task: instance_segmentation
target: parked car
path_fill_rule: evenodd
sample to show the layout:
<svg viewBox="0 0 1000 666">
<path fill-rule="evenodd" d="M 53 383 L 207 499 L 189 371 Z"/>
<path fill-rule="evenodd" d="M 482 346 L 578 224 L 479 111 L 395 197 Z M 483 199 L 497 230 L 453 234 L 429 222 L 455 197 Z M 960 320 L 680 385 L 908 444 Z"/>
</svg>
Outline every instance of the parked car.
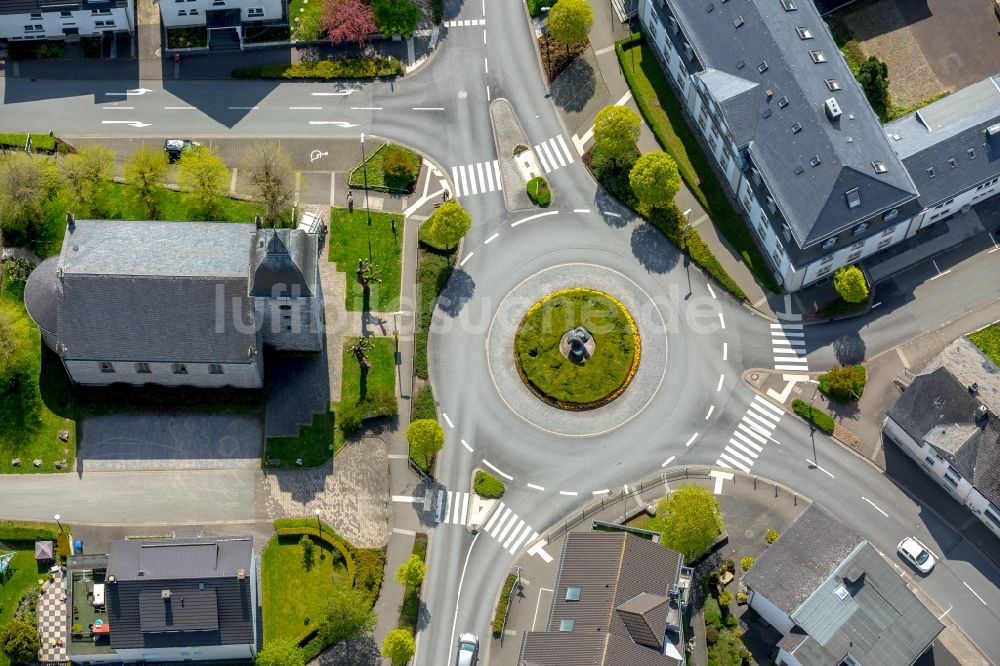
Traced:
<svg viewBox="0 0 1000 666">
<path fill-rule="evenodd" d="M 907 537 L 900 542 L 897 547 L 897 551 L 899 555 L 918 571 L 924 574 L 928 574 L 932 570 L 936 563 L 936 559 L 929 549 L 916 539 L 912 537 Z"/>
<path fill-rule="evenodd" d="M 471 633 L 463 633 L 459 639 L 456 666 L 474 666 L 477 662 L 478 657 L 479 641 L 478 637 Z"/>
<path fill-rule="evenodd" d="M 166 139 L 164 145 L 164 149 L 167 153 L 171 163 L 177 161 L 185 151 L 195 148 L 201 145 L 199 142 L 185 139 Z"/>
</svg>

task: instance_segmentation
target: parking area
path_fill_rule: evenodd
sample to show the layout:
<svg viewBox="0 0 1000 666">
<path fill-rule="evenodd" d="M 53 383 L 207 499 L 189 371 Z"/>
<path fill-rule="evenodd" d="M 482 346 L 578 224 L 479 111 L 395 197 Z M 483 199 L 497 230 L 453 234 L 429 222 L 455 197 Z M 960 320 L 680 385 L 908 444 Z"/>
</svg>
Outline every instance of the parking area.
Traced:
<svg viewBox="0 0 1000 666">
<path fill-rule="evenodd" d="M 952 92 L 1000 72 L 1000 25 L 991 0 L 880 0 L 855 9 L 847 8 L 841 16 L 865 52 L 877 56 L 888 64 L 892 100 L 898 106 L 911 105 L 942 91 Z"/>
</svg>

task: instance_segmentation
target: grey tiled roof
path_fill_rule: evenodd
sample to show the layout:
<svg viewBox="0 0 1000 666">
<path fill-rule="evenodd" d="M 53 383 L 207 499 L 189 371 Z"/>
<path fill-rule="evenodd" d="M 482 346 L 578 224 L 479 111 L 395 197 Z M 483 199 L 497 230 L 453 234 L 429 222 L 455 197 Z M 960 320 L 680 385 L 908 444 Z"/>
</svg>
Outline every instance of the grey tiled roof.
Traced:
<svg viewBox="0 0 1000 666">
<path fill-rule="evenodd" d="M 742 579 L 743 583 L 765 597 L 787 614 L 793 613 L 831 573 L 837 566 L 863 540 L 860 536 L 817 504 L 813 503 L 783 532 L 778 540 L 768 547 Z"/>
<path fill-rule="evenodd" d="M 617 606 L 616 610 L 619 617 L 633 641 L 641 645 L 661 647 L 663 642 L 663 629 L 666 625 L 668 602 L 667 596 L 651 594 L 644 592 L 637 596 Z"/>
<path fill-rule="evenodd" d="M 258 296 L 280 295 L 273 292 L 277 288 L 295 295 L 308 296 L 316 295 L 318 274 L 317 265 L 318 236 L 298 229 L 262 229 L 257 232 L 257 236 L 251 251 L 251 264 L 253 268 L 250 290 L 252 295 Z"/>
<path fill-rule="evenodd" d="M 545 632 L 525 633 L 520 662 L 542 666 L 580 666 L 584 664 L 648 666 L 673 666 L 677 661 L 653 649 L 635 644 L 616 608 L 625 604 L 627 609 L 643 593 L 664 597 L 677 585 L 682 562 L 679 554 L 654 543 L 629 534 L 596 532 L 568 533 L 565 541 Z M 657 630 L 661 641 L 665 633 L 666 605 L 659 609 L 647 609 L 647 619 L 661 616 Z M 566 601 L 567 587 L 581 587 L 579 601 Z M 559 632 L 562 620 L 574 620 L 573 632 Z"/>
<path fill-rule="evenodd" d="M 39 264 L 32 272 L 25 286 L 24 295 L 24 303 L 30 318 L 42 329 L 55 333 L 57 329 L 58 282 L 56 277 L 58 268 L 59 257 L 50 257 Z"/>
<path fill-rule="evenodd" d="M 747 150 L 783 214 L 798 245 L 804 247 L 914 198 L 917 193 L 909 176 L 890 147 L 878 121 L 838 51 L 826 27 L 811 2 L 800 0 L 795 11 L 785 11 L 777 0 L 762 2 L 739 0 L 706 4 L 680 0 L 666 0 L 705 69 L 725 73 L 756 85 L 738 105 L 722 104 L 722 112 L 735 135 L 747 144 Z M 824 100 L 834 97 L 844 113 L 838 121 L 829 121 L 823 109 Z M 861 205 L 852 209 L 847 206 L 846 191 L 860 187 Z M 876 176 L 871 162 L 882 161 L 889 170 Z M 831 93 L 825 79 L 836 79 L 843 89 Z M 813 39 L 801 40 L 795 28 L 808 28 Z M 822 51 L 827 62 L 814 63 L 810 51 Z M 757 116 L 752 126 L 748 114 L 751 107 Z M 801 124 L 801 131 L 793 132 L 794 123 Z M 717 73 L 696 75 L 718 78 Z"/>
<path fill-rule="evenodd" d="M 0 14 L 15 14 L 52 11 L 72 11 L 84 8 L 121 8 L 127 6 L 128 0 L 108 0 L 104 2 L 90 2 L 86 0 L 0 0 Z"/>
<path fill-rule="evenodd" d="M 252 540 L 248 537 L 205 538 L 158 541 L 130 540 L 113 542 L 109 560 L 107 596 L 112 649 L 184 647 L 254 643 L 254 610 L 252 602 Z M 241 578 L 238 572 L 242 569 L 245 575 Z M 164 590 L 170 591 L 165 600 Z"/>
<path fill-rule="evenodd" d="M 803 666 L 839 664 L 848 653 L 860 663 L 884 666 L 910 666 L 942 630 L 943 626 L 908 588 L 906 582 L 866 540 L 848 557 L 837 568 L 793 614 L 792 619 L 810 636 L 792 653 Z M 842 585 L 847 594 L 843 600 L 835 593 Z"/>
</svg>

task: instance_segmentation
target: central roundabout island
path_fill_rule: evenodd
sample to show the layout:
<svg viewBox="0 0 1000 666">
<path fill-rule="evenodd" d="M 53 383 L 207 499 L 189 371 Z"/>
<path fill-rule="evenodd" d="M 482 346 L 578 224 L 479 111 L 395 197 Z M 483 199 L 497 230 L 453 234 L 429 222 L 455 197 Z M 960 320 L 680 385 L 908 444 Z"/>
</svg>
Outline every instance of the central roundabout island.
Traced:
<svg viewBox="0 0 1000 666">
<path fill-rule="evenodd" d="M 515 363 L 521 379 L 536 396 L 548 404 L 567 410 L 582 410 L 600 407 L 617 398 L 628 386 L 637 371 L 641 354 L 640 336 L 634 320 L 624 305 L 608 293 L 586 288 L 571 288 L 553 292 L 543 297 L 527 310 L 520 322 L 514 338 Z"/>
</svg>

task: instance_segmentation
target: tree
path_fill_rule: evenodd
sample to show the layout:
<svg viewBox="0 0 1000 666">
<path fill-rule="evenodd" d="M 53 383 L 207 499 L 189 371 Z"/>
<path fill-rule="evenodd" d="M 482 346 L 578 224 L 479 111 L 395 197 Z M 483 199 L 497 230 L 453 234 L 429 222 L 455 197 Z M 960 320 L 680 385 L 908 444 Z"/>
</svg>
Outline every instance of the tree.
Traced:
<svg viewBox="0 0 1000 666">
<path fill-rule="evenodd" d="M 369 599 L 364 591 L 350 586 L 345 583 L 337 583 L 327 596 L 327 603 L 322 621 L 318 629 L 318 635 L 325 644 L 330 645 L 349 639 L 358 638 L 374 630 L 376 619 Z"/>
<path fill-rule="evenodd" d="M 114 175 L 116 154 L 113 150 L 101 145 L 94 144 L 86 146 L 75 153 L 63 158 L 59 166 L 60 171 L 66 182 L 69 197 L 76 214 L 80 216 L 92 216 L 98 212 L 99 198 Z"/>
<path fill-rule="evenodd" d="M 374 10 L 376 22 L 379 31 L 384 35 L 398 34 L 407 37 L 412 33 L 421 16 L 420 10 L 415 3 L 405 0 L 378 0 Z"/>
<path fill-rule="evenodd" d="M 411 422 L 407 429 L 407 437 L 411 457 L 425 469 L 429 467 L 434 456 L 443 446 L 445 439 L 445 435 L 443 430 L 436 420 L 430 419 L 418 419 Z"/>
<path fill-rule="evenodd" d="M 567 46 L 577 45 L 587 41 L 594 19 L 592 10 L 587 0 L 558 0 L 548 13 L 547 31 L 551 37 Z"/>
<path fill-rule="evenodd" d="M 869 101 L 878 113 L 882 113 L 887 105 L 889 82 L 887 65 L 875 56 L 869 56 L 867 60 L 861 63 L 855 77 L 862 86 Z"/>
<path fill-rule="evenodd" d="M 268 641 L 258 653 L 255 664 L 259 666 L 304 666 L 305 662 L 303 652 L 289 639 L 273 639 Z"/>
<path fill-rule="evenodd" d="M 299 544 L 302 548 L 303 556 L 303 566 L 306 571 L 310 571 L 314 564 L 315 558 L 315 545 L 310 536 L 304 533 L 299 540 Z"/>
<path fill-rule="evenodd" d="M 413 656 L 415 652 L 415 643 L 414 638 L 409 630 L 400 628 L 389 631 L 384 640 L 381 649 L 381 654 L 385 657 L 389 659 L 395 664 L 406 664 Z"/>
<path fill-rule="evenodd" d="M 399 190 L 410 190 L 419 175 L 420 163 L 419 157 L 404 147 L 388 143 L 381 151 L 382 166 L 386 179 L 386 185 Z"/>
<path fill-rule="evenodd" d="M 16 304 L 6 300 L 0 300 L 0 396 L 17 388 L 31 375 L 35 353 L 33 333 L 30 321 Z"/>
<path fill-rule="evenodd" d="M 220 199 L 228 188 L 229 173 L 222 159 L 205 146 L 196 146 L 189 150 L 185 150 L 177 164 L 177 182 L 181 189 L 187 193 L 188 204 L 197 216 L 206 219 L 213 217 L 217 213 Z"/>
<path fill-rule="evenodd" d="M 635 194 L 640 201 L 655 208 L 664 208 L 672 201 L 680 186 L 680 177 L 676 164 L 672 158 L 664 152 L 657 150 L 641 155 L 633 166 L 629 176 L 629 182 Z"/>
<path fill-rule="evenodd" d="M 131 186 L 133 195 L 139 204 L 144 207 L 150 217 L 156 218 L 160 215 L 159 194 L 169 167 L 166 152 L 147 145 L 142 145 L 124 164 L 123 174 L 126 182 Z"/>
<path fill-rule="evenodd" d="M 15 663 L 36 663 L 41 645 L 37 628 L 34 624 L 21 620 L 14 619 L 10 621 L 0 629 L 0 647 Z"/>
<path fill-rule="evenodd" d="M 363 374 L 367 373 L 372 367 L 367 355 L 374 347 L 374 342 L 371 336 L 363 336 L 358 338 L 357 342 L 350 347 L 348 351 L 352 353 L 355 357 Z"/>
<path fill-rule="evenodd" d="M 26 245 L 33 239 L 42 221 L 42 208 L 52 189 L 48 173 L 51 169 L 52 161 L 46 158 L 33 157 L 26 153 L 14 153 L 0 159 L 0 228 L 6 245 Z"/>
<path fill-rule="evenodd" d="M 452 198 L 440 205 L 426 222 L 421 230 L 421 240 L 438 249 L 453 249 L 471 228 L 471 217 L 460 204 Z"/>
<path fill-rule="evenodd" d="M 855 265 L 841 267 L 835 271 L 833 279 L 834 288 L 843 299 L 849 303 L 861 303 L 868 299 L 869 293 L 867 282 L 861 270 Z"/>
<path fill-rule="evenodd" d="M 640 120 L 637 114 L 627 107 L 613 105 L 601 109 L 596 115 L 593 128 L 594 144 L 592 155 L 597 160 L 609 160 L 616 163 L 620 163 L 628 159 L 637 152 L 636 143 L 638 139 L 640 130 Z"/>
<path fill-rule="evenodd" d="M 365 308 L 367 311 L 367 300 L 370 295 L 371 284 L 378 284 L 383 281 L 380 277 L 381 271 L 380 267 L 373 262 L 365 259 L 358 259 L 358 267 L 356 271 L 357 278 L 363 289 L 363 294 L 365 298 Z"/>
<path fill-rule="evenodd" d="M 241 159 L 241 167 L 247 175 L 254 188 L 257 200 L 265 206 L 264 219 L 273 225 L 277 225 L 285 215 L 293 199 L 294 185 L 294 172 L 289 155 L 275 142 L 256 141 L 244 152 Z"/>
<path fill-rule="evenodd" d="M 666 498 L 659 502 L 653 524 L 662 534 L 661 544 L 679 552 L 690 562 L 704 554 L 723 530 L 723 521 L 719 511 L 717 500 L 711 492 L 699 486 L 685 485 L 675 490 Z"/>
<path fill-rule="evenodd" d="M 397 582 L 405 587 L 407 585 L 415 587 L 419 586 L 425 577 L 427 568 L 425 563 L 417 554 L 411 554 L 406 562 L 401 565 L 395 573 L 395 578 Z"/>
<path fill-rule="evenodd" d="M 342 44 L 352 42 L 361 46 L 368 40 L 369 36 L 377 30 L 373 11 L 370 6 L 366 4 L 361 0 L 324 0 L 322 12 L 322 24 L 331 43 L 336 44 Z"/>
</svg>

